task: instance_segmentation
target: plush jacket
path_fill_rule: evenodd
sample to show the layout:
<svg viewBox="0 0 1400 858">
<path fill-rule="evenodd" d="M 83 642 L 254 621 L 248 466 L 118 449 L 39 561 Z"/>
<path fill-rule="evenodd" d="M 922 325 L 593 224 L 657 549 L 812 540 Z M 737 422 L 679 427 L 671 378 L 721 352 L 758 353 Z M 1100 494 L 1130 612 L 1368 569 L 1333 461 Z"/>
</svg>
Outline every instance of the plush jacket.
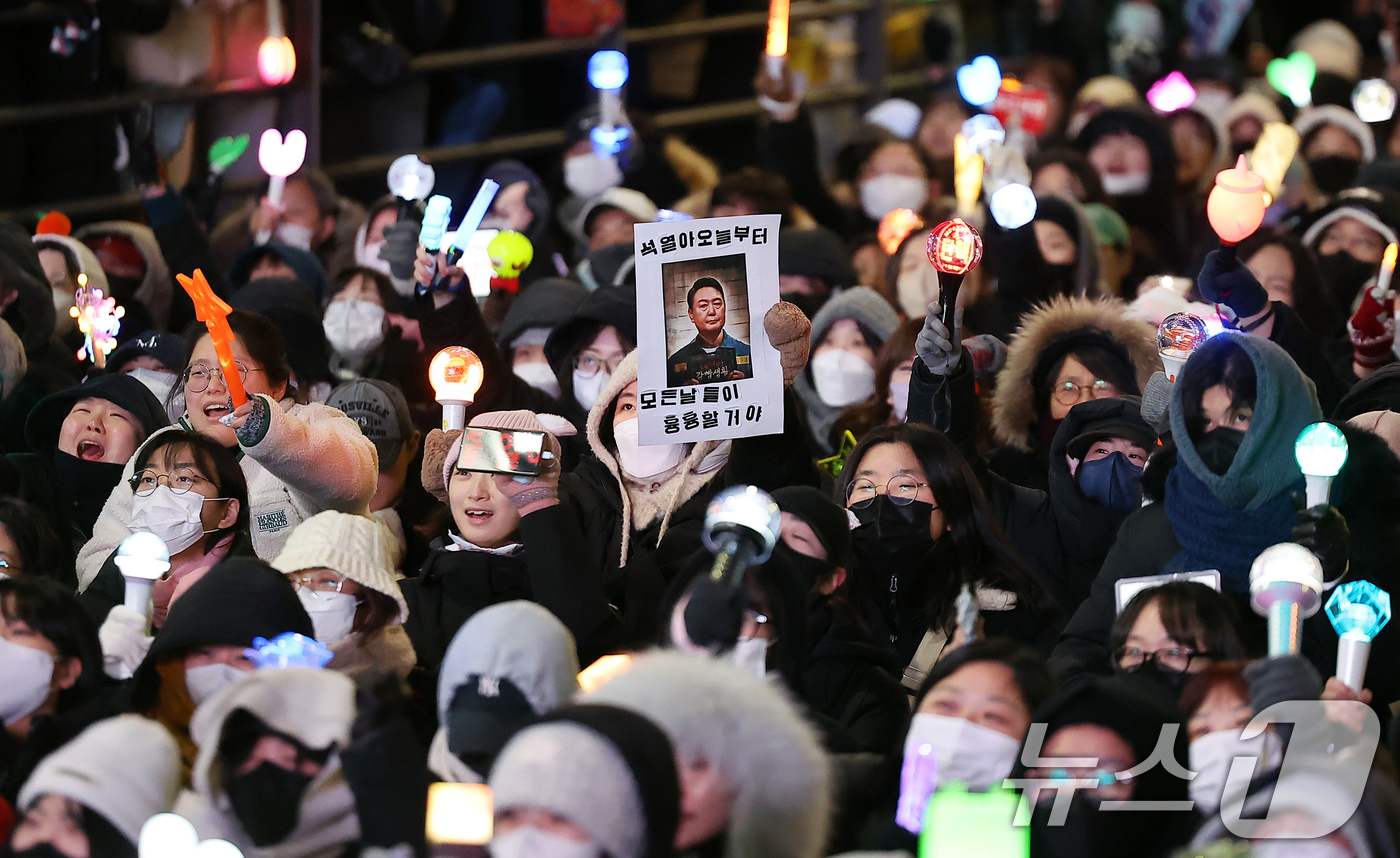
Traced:
<svg viewBox="0 0 1400 858">
<path fill-rule="evenodd" d="M 377 486 L 378 458 L 374 444 L 362 434 L 358 425 L 341 411 L 319 404 L 298 404 L 288 398 L 279 403 L 262 394 L 270 406 L 270 425 L 256 445 L 239 446 L 240 462 L 247 482 L 253 547 L 258 556 L 269 560 L 279 553 L 293 527 L 325 508 L 364 515 Z M 85 589 L 97 575 L 105 559 L 131 532 L 132 494 L 127 483 L 139 452 L 124 467 L 121 481 L 109 497 L 93 530 L 93 537 L 81 550 L 77 564 L 80 588 Z"/>
<path fill-rule="evenodd" d="M 387 626 L 369 635 L 359 632 L 354 632 L 332 646 L 334 657 L 325 667 L 346 674 L 353 678 L 375 671 L 388 671 L 402 678 L 407 678 L 416 663 L 416 655 L 411 642 L 401 625 L 396 624 Z"/>
</svg>

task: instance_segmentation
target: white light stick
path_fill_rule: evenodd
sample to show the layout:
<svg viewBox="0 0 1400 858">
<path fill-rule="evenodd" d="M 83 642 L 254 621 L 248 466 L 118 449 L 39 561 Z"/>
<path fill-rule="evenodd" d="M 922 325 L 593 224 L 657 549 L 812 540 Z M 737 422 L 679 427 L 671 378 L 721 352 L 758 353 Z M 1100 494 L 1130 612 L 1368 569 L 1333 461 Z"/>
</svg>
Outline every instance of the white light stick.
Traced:
<svg viewBox="0 0 1400 858">
<path fill-rule="evenodd" d="M 155 581 L 161 578 L 171 567 L 168 548 L 161 538 L 150 532 L 136 532 L 124 539 L 118 548 L 114 561 L 125 581 L 124 606 L 143 615 L 149 632 L 152 609 L 152 592 Z"/>
<path fill-rule="evenodd" d="M 299 170 L 305 159 L 307 144 L 306 135 L 300 130 L 289 131 L 285 139 L 275 128 L 268 128 L 261 135 L 259 149 L 259 163 L 270 178 L 267 198 L 274 207 L 281 208 L 286 178 Z M 270 230 L 260 230 L 255 242 L 260 245 L 268 242 L 273 234 Z"/>
<path fill-rule="evenodd" d="M 1337 427 L 1328 422 L 1317 422 L 1304 428 L 1295 442 L 1295 456 L 1301 471 L 1305 477 L 1307 506 L 1311 508 L 1328 502 L 1331 483 L 1347 460 L 1348 446 L 1345 437 Z"/>
<path fill-rule="evenodd" d="M 1270 546 L 1257 557 L 1250 570 L 1250 585 L 1251 606 L 1256 613 L 1268 618 L 1268 653 L 1270 657 L 1293 654 L 1299 652 L 1302 621 L 1316 613 L 1320 606 L 1323 587 L 1323 572 L 1320 561 L 1308 548 L 1289 542 Z"/>
</svg>

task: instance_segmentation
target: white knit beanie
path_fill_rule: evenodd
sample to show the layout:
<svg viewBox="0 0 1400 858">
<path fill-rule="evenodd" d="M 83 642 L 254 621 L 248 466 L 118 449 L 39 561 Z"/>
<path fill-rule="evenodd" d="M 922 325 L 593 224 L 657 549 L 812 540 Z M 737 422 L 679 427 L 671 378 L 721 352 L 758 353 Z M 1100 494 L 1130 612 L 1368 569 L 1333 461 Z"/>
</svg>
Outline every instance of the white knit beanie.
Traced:
<svg viewBox="0 0 1400 858">
<path fill-rule="evenodd" d="M 175 740 L 160 723 L 135 715 L 124 715 L 96 722 L 66 744 L 42 760 L 20 790 L 18 807 L 25 812 L 45 794 L 61 795 L 97 812 L 134 845 L 138 842 L 141 827 L 151 816 L 171 810 L 179 791 L 182 777 L 180 755 Z"/>
<path fill-rule="evenodd" d="M 400 592 L 394 572 L 393 551 L 390 544 L 391 536 L 383 525 L 373 518 L 334 511 L 323 511 L 308 519 L 293 529 L 281 551 L 271 565 L 285 575 L 313 568 L 328 568 L 365 587 L 391 597 L 398 603 L 400 611 L 395 623 L 403 623 L 408 615 L 408 607 Z"/>
<path fill-rule="evenodd" d="M 1370 163 L 1376 156 L 1375 138 L 1371 128 L 1352 111 L 1338 105 L 1323 105 L 1309 108 L 1298 115 L 1293 124 L 1293 128 L 1302 139 L 1321 125 L 1333 125 L 1344 131 L 1355 139 L 1362 150 L 1361 161 L 1363 165 Z"/>
</svg>

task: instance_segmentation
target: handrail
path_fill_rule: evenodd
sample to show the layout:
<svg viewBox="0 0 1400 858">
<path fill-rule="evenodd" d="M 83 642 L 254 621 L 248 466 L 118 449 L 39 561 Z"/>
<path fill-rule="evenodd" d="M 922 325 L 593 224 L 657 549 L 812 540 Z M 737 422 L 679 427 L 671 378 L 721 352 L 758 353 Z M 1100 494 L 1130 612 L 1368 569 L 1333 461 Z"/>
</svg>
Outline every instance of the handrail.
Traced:
<svg viewBox="0 0 1400 858">
<path fill-rule="evenodd" d="M 201 101 L 224 96 L 246 94 L 269 94 L 294 85 L 294 82 L 271 87 L 256 78 L 241 78 L 214 84 L 194 84 L 182 87 L 139 87 L 97 98 L 14 106 L 0 107 L 0 127 L 38 123 L 91 115 L 111 113 L 136 107 L 144 103 L 163 103 L 177 101 Z"/>
</svg>

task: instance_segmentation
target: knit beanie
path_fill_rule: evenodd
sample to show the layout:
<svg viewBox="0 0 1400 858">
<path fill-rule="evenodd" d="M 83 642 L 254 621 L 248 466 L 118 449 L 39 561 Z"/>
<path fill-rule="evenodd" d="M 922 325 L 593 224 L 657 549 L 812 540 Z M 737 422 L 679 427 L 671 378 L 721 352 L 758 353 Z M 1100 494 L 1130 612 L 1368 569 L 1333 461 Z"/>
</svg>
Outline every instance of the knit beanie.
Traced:
<svg viewBox="0 0 1400 858">
<path fill-rule="evenodd" d="M 1360 76 L 1363 50 L 1356 36 L 1345 24 L 1333 19 L 1324 19 L 1313 22 L 1298 32 L 1290 42 L 1290 51 L 1302 51 L 1310 55 L 1314 61 L 1318 72 L 1330 72 L 1355 82 Z"/>
<path fill-rule="evenodd" d="M 566 419 L 557 415 L 536 413 L 528 410 L 489 412 L 476 415 L 469 423 L 469 427 L 486 428 L 505 431 L 511 430 L 549 433 L 557 438 L 577 435 L 577 429 Z M 441 464 L 443 495 L 440 500 L 447 503 L 446 492 L 461 449 L 461 435 L 451 443 Z"/>
<path fill-rule="evenodd" d="M 393 598 L 399 606 L 399 613 L 394 623 L 401 624 L 407 620 L 408 608 L 395 578 L 391 538 L 385 527 L 371 517 L 326 510 L 313 516 L 293 529 L 282 549 L 271 565 L 280 572 L 289 574 L 312 568 L 328 568 L 363 586 Z"/>
<path fill-rule="evenodd" d="M 853 565 L 849 520 L 846 511 L 834 503 L 827 493 L 810 486 L 785 486 L 774 491 L 772 495 L 781 510 L 795 515 L 810 526 L 828 553 L 827 561 L 833 567 L 851 569 Z"/>
<path fill-rule="evenodd" d="M 1238 120 L 1245 117 L 1251 117 L 1263 124 L 1269 122 L 1283 122 L 1285 117 L 1275 101 L 1267 95 L 1256 92 L 1245 92 L 1234 99 L 1221 118 L 1221 123 L 1227 130 Z"/>
<path fill-rule="evenodd" d="M 1326 104 L 1307 109 L 1294 120 L 1293 128 L 1305 142 L 1311 133 L 1323 126 L 1330 125 L 1341 129 L 1357 141 L 1362 150 L 1361 161 L 1363 165 L 1370 163 L 1376 156 L 1375 136 L 1370 127 L 1365 123 L 1352 111 L 1335 104 Z"/>
<path fill-rule="evenodd" d="M 868 344 L 875 350 L 888 339 L 899 325 L 898 315 L 888 301 L 872 288 L 862 286 L 844 290 L 831 297 L 818 312 L 812 322 L 811 342 L 815 349 L 834 325 L 844 319 L 852 319 L 878 338 L 880 342 Z"/>
<path fill-rule="evenodd" d="M 138 842 L 140 830 L 148 818 L 171 809 L 181 786 L 181 765 L 178 747 L 168 731 L 154 720 L 134 715 L 125 715 L 98 721 L 40 762 L 19 792 L 18 808 L 26 811 L 45 794 L 61 795 L 97 812 L 133 844 Z"/>
</svg>

